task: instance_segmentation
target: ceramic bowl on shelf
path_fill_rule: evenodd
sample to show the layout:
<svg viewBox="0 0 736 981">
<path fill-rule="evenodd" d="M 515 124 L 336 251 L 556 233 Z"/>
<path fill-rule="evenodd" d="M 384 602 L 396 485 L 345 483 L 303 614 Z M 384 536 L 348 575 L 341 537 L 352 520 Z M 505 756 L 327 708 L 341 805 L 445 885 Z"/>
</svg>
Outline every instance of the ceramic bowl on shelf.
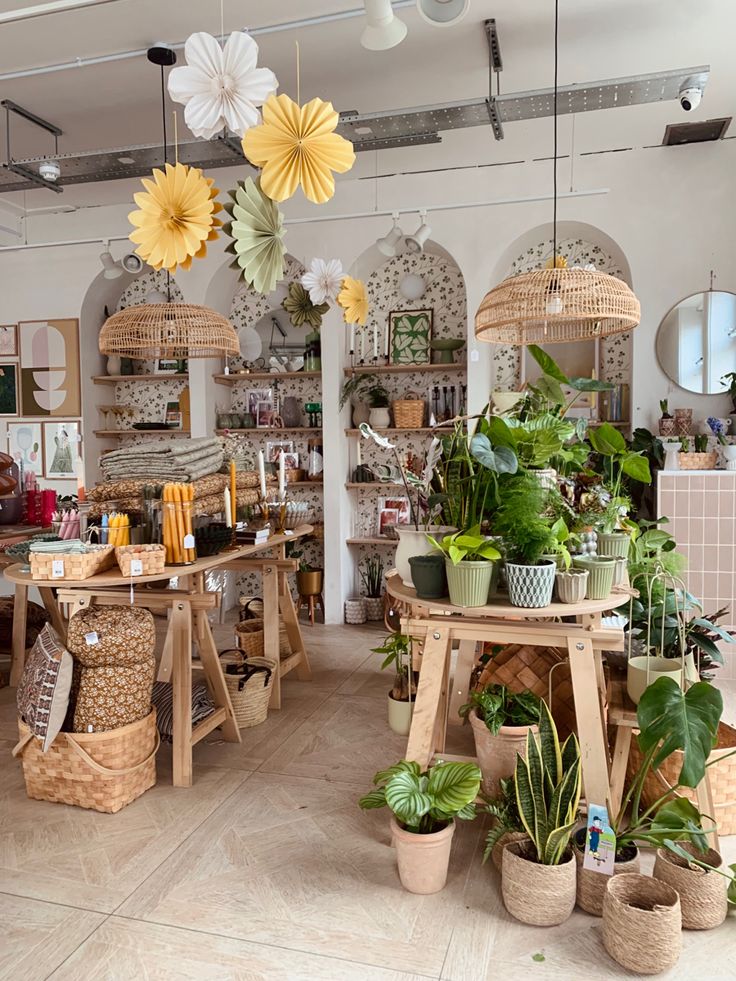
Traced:
<svg viewBox="0 0 736 981">
<path fill-rule="evenodd" d="M 461 348 L 466 344 L 465 339 L 461 338 L 435 338 L 430 341 L 430 346 L 433 353 L 432 358 L 432 363 L 437 364 L 454 364 L 454 359 L 453 352 Z"/>
</svg>

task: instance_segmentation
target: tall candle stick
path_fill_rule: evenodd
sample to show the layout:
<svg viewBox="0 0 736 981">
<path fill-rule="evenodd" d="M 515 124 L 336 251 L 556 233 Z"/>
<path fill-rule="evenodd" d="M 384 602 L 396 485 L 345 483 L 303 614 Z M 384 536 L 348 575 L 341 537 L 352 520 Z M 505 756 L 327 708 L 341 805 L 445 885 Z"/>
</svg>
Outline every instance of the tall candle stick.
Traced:
<svg viewBox="0 0 736 981">
<path fill-rule="evenodd" d="M 264 455 L 262 450 L 259 450 L 258 455 L 258 466 L 260 481 L 260 491 L 262 500 L 266 498 L 266 483 L 265 470 Z"/>
<path fill-rule="evenodd" d="M 231 523 L 230 527 L 234 527 L 237 522 L 236 514 L 237 504 L 236 466 L 235 461 L 231 459 L 230 464 L 230 515 Z"/>
<path fill-rule="evenodd" d="M 362 329 L 360 332 L 360 361 L 362 362 L 364 358 L 364 332 Z"/>
<path fill-rule="evenodd" d="M 282 502 L 285 498 L 285 457 L 283 451 L 279 455 L 279 497 Z"/>
<path fill-rule="evenodd" d="M 377 324 L 374 324 L 373 329 L 373 359 L 377 361 L 378 351 L 378 328 Z"/>
<path fill-rule="evenodd" d="M 360 438 L 355 446 L 357 450 L 356 455 L 357 466 L 360 467 L 362 464 L 362 450 Z"/>
<path fill-rule="evenodd" d="M 355 329 L 355 325 L 351 323 L 349 326 L 350 327 L 349 340 L 349 353 L 352 357 L 354 353 Z"/>
<path fill-rule="evenodd" d="M 388 359 L 389 351 L 389 331 L 388 326 L 384 326 L 384 354 L 387 360 Z"/>
<path fill-rule="evenodd" d="M 225 487 L 224 492 L 224 514 L 226 527 L 231 528 L 232 524 L 231 496 L 229 487 Z"/>
</svg>

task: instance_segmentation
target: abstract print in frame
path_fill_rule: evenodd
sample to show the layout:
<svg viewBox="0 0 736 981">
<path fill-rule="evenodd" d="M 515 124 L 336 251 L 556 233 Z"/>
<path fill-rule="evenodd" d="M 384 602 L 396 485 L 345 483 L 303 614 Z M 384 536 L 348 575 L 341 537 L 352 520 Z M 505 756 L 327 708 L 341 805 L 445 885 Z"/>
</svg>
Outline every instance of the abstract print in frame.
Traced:
<svg viewBox="0 0 736 981">
<path fill-rule="evenodd" d="M 17 340 L 17 324 L 7 324 L 5 325 L 0 325 L 0 356 L 5 357 L 17 357 L 18 353 Z"/>
<path fill-rule="evenodd" d="M 22 415 L 32 417 L 65 417 L 81 415 L 80 373 L 79 356 L 79 322 L 75 318 L 43 321 L 23 322 L 18 324 L 20 352 L 20 384 Z"/>
<path fill-rule="evenodd" d="M 390 364 L 396 365 L 407 364 L 430 364 L 430 344 L 432 333 L 433 309 L 425 310 L 402 310 L 389 313 Z"/>
</svg>

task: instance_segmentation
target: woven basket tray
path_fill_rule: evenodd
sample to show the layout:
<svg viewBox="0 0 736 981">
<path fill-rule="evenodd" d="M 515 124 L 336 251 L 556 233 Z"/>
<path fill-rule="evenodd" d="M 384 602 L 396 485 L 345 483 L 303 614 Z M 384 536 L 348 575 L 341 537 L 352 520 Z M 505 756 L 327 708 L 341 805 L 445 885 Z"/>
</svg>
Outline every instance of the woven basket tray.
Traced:
<svg viewBox="0 0 736 981">
<path fill-rule="evenodd" d="M 114 814 L 156 784 L 155 756 L 159 745 L 155 709 L 145 719 L 120 728 L 98 733 L 60 733 L 45 754 L 22 720 L 18 721 L 20 739 L 12 754 L 21 758 L 27 794 L 30 798 L 73 805 Z"/>
<path fill-rule="evenodd" d="M 245 657 L 239 649 L 230 649 L 222 652 L 220 656 L 225 673 L 224 677 L 229 693 L 235 719 L 239 728 L 249 728 L 260 724 L 266 720 L 271 692 L 277 667 L 275 661 L 262 657 Z M 242 673 L 228 673 L 228 667 L 246 671 L 253 668 L 266 669 L 257 671 L 247 677 Z"/>
<path fill-rule="evenodd" d="M 165 565 L 165 546 L 158 544 L 144 544 L 140 545 L 119 546 L 115 548 L 115 557 L 121 572 L 124 576 L 131 576 L 131 563 L 135 560 L 141 561 L 141 569 L 134 574 L 147 576 L 161 573 Z"/>
<path fill-rule="evenodd" d="M 699 453 L 691 452 L 685 453 L 681 452 L 678 457 L 681 470 L 710 470 L 715 469 L 718 458 L 717 452 L 712 451 L 710 452 Z"/>
<path fill-rule="evenodd" d="M 406 398 L 394 400 L 392 406 L 395 428 L 417 429 L 422 428 L 424 422 L 425 404 L 417 392 L 408 392 Z"/>
<path fill-rule="evenodd" d="M 50 553 L 30 552 L 30 560 L 31 576 L 33 580 L 42 580 L 77 581 L 87 579 L 112 567 L 115 560 L 114 547 L 107 545 L 91 545 L 86 553 Z M 60 560 L 63 564 L 63 570 L 62 575 L 54 575 L 54 563 Z"/>
</svg>

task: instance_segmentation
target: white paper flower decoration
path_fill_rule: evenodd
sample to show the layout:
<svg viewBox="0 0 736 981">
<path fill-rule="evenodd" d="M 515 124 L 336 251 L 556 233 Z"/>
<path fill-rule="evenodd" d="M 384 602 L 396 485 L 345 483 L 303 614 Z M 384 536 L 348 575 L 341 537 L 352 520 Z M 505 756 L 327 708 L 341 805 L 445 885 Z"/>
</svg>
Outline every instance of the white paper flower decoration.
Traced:
<svg viewBox="0 0 736 981">
<path fill-rule="evenodd" d="M 327 302 L 334 303 L 339 293 L 344 275 L 341 262 L 337 259 L 327 260 L 316 258 L 311 262 L 309 271 L 302 276 L 301 283 L 308 292 L 313 303 L 320 304 Z"/>
<path fill-rule="evenodd" d="M 185 45 L 186 66 L 174 68 L 169 74 L 168 88 L 171 99 L 185 105 L 185 121 L 194 136 L 210 139 L 225 127 L 242 138 L 246 130 L 260 122 L 260 115 L 257 108 L 279 87 L 276 77 L 270 69 L 257 67 L 258 45 L 247 33 L 233 32 L 225 43 L 224 50 L 212 35 L 199 31 L 188 38 Z"/>
</svg>

